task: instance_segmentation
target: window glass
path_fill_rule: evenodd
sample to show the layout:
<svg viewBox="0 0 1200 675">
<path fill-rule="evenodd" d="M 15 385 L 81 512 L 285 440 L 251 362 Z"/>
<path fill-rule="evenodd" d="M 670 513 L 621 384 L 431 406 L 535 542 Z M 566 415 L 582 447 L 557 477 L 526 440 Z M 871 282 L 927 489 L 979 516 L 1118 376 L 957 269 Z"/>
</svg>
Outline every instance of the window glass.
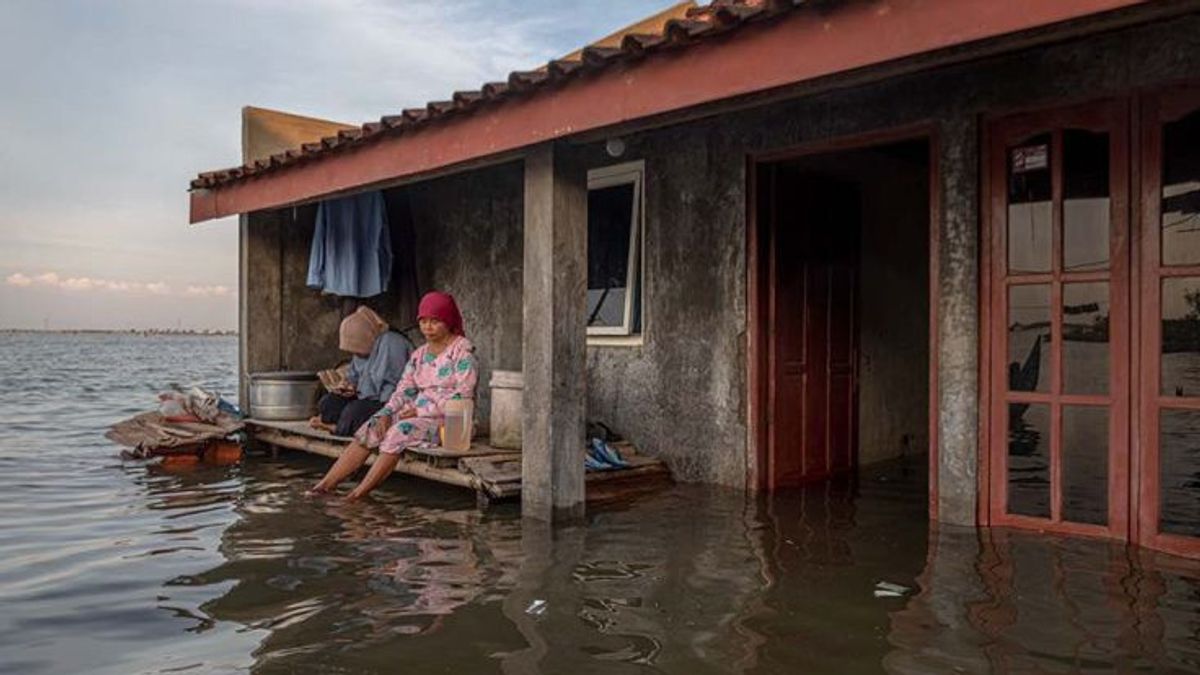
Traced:
<svg viewBox="0 0 1200 675">
<path fill-rule="evenodd" d="M 1009 403 L 1009 426 L 1007 492 L 1007 509 L 1010 514 L 1047 518 L 1051 516 L 1050 499 L 1050 406 L 1044 404 Z"/>
<path fill-rule="evenodd" d="M 1162 410 L 1160 418 L 1160 455 L 1159 459 L 1160 499 L 1159 532 L 1193 537 L 1200 536 L 1200 411 L 1182 410 Z"/>
<path fill-rule="evenodd" d="M 1108 451 L 1109 427 L 1107 407 L 1093 406 L 1063 406 L 1062 421 L 1062 519 L 1072 522 L 1105 525 L 1108 521 Z"/>
<path fill-rule="evenodd" d="M 1008 150 L 1008 209 L 1007 213 L 1008 265 L 1010 274 L 1049 272 L 1051 268 L 1052 224 L 1051 135 L 1044 133 Z"/>
<path fill-rule="evenodd" d="M 1161 213 L 1162 243 L 1162 260 L 1164 265 L 1200 264 L 1200 110 L 1178 121 L 1163 126 L 1163 177 Z"/>
<path fill-rule="evenodd" d="M 1110 349 L 1109 316 L 1110 312 L 1108 282 L 1091 282 L 1063 284 L 1062 324 L 1063 392 L 1069 394 L 1106 394 L 1109 389 L 1109 367 Z"/>
<path fill-rule="evenodd" d="M 1187 397 L 1200 396 L 1200 278 L 1194 277 L 1163 278 L 1161 302 L 1161 393 L 1166 396 Z"/>
<path fill-rule="evenodd" d="M 1063 266 L 1066 271 L 1079 271 L 1105 269 L 1109 264 L 1110 199 L 1109 134 L 1067 129 L 1063 134 L 1063 227 Z"/>
<path fill-rule="evenodd" d="M 1049 284 L 1013 285 L 1009 291 L 1008 320 L 1008 383 L 1010 391 L 1026 391 L 1049 392 L 1051 379 L 1050 359 L 1052 351 L 1047 343 L 1051 332 L 1050 289 Z"/>
<path fill-rule="evenodd" d="M 633 297 L 637 290 L 638 270 L 636 250 L 631 250 L 631 246 L 636 246 L 637 185 L 630 182 L 589 190 L 588 198 L 587 324 L 589 328 L 627 329 L 626 316 L 631 318 L 635 307 L 640 310 L 640 298 Z"/>
</svg>

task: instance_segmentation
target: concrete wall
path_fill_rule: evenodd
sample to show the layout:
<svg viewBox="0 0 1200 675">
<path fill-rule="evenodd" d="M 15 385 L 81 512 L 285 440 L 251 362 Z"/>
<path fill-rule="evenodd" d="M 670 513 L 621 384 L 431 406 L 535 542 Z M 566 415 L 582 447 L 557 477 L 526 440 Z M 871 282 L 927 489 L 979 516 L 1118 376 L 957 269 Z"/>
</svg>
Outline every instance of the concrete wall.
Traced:
<svg viewBox="0 0 1200 675">
<path fill-rule="evenodd" d="M 743 148 L 706 125 L 691 125 L 632 138 L 627 154 L 616 161 L 605 156 L 600 148 L 583 149 L 589 168 L 645 158 L 645 231 L 642 345 L 588 348 L 589 419 L 602 421 L 637 444 L 642 451 L 668 460 L 678 479 L 739 485 L 745 478 L 745 328 L 746 322 Z"/>
<path fill-rule="evenodd" d="M 492 369 L 522 370 L 523 166 L 518 162 L 503 165 L 417 184 L 407 188 L 411 200 L 415 235 L 416 267 L 418 286 L 422 292 L 435 289 L 454 294 L 463 314 L 467 335 L 475 345 L 481 371 L 476 404 L 477 418 L 484 427 L 489 419 L 490 393 L 488 385 Z"/>
</svg>

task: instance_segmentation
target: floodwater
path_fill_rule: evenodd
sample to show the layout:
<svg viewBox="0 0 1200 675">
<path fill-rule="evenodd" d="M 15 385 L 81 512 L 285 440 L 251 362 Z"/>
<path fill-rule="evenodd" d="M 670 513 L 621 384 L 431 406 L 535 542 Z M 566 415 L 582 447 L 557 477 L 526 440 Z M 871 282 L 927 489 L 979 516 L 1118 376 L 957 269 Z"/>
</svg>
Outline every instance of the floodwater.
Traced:
<svg viewBox="0 0 1200 675">
<path fill-rule="evenodd" d="M 721 490 L 683 485 L 621 508 L 592 511 L 585 526 L 554 531 L 521 522 L 512 506 L 480 513 L 465 493 L 398 478 L 358 506 L 302 497 L 326 464 L 305 457 L 251 458 L 237 466 L 176 469 L 121 459 L 101 434 L 106 423 L 148 406 L 159 387 L 193 382 L 232 391 L 237 342 L 228 338 L 0 335 L 0 656 L 0 673 L 406 672 L 411 673 L 661 673 L 1200 672 L 1200 569 L 1197 564 L 1105 542 L 1002 531 L 927 527 L 923 458 L 915 457 L 868 472 L 857 482 L 832 483 L 760 500 Z"/>
</svg>

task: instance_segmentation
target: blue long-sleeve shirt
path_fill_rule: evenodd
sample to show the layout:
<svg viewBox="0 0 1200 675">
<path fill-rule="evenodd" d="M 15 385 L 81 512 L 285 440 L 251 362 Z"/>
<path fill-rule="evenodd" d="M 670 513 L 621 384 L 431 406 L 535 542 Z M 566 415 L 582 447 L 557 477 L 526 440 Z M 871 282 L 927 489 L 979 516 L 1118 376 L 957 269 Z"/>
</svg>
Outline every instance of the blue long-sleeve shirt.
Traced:
<svg viewBox="0 0 1200 675">
<path fill-rule="evenodd" d="M 369 357 L 353 357 L 347 372 L 347 379 L 355 385 L 358 398 L 376 400 L 386 403 L 393 393 L 406 365 L 413 347 L 410 341 L 399 333 L 388 331 L 376 338 Z"/>
<path fill-rule="evenodd" d="M 392 272 L 393 256 L 384 200 L 381 192 L 376 191 L 321 202 L 317 210 L 315 230 L 311 248 L 307 282 L 308 287 L 332 294 L 349 297 L 371 297 L 387 291 Z"/>
</svg>

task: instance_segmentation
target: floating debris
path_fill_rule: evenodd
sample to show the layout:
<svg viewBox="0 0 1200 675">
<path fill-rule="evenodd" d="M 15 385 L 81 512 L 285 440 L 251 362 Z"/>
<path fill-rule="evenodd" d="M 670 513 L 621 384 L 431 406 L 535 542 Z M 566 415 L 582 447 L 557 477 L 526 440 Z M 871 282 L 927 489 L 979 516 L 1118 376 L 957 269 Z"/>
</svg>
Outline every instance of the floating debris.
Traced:
<svg viewBox="0 0 1200 675">
<path fill-rule="evenodd" d="M 878 598 L 891 597 L 902 597 L 910 592 L 910 588 L 897 584 L 881 581 L 876 584 L 874 591 L 874 597 Z"/>
</svg>

